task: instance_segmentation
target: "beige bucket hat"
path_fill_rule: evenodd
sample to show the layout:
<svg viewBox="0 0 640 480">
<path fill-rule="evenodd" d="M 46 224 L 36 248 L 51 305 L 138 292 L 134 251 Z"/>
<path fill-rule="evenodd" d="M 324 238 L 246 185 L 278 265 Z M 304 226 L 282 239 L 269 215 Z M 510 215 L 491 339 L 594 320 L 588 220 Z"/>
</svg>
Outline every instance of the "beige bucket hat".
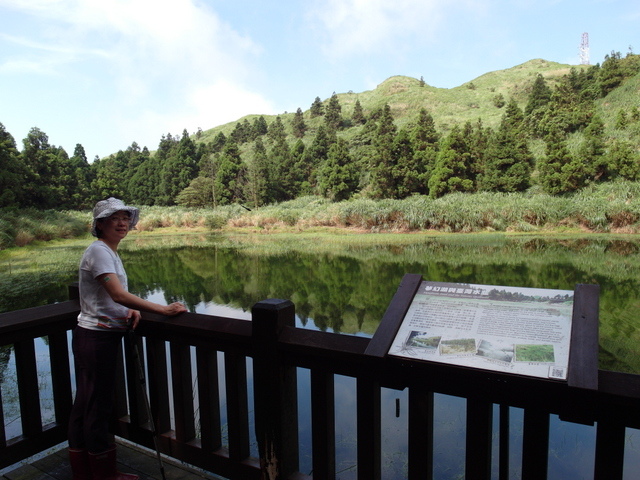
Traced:
<svg viewBox="0 0 640 480">
<path fill-rule="evenodd" d="M 135 207 L 125 205 L 122 200 L 111 197 L 107 199 L 97 202 L 93 210 L 93 219 L 91 231 L 92 235 L 97 237 L 96 224 L 98 219 L 105 218 L 119 211 L 127 211 L 130 215 L 130 221 L 129 230 L 133 229 L 138 222 L 139 218 L 139 209 Z"/>
</svg>

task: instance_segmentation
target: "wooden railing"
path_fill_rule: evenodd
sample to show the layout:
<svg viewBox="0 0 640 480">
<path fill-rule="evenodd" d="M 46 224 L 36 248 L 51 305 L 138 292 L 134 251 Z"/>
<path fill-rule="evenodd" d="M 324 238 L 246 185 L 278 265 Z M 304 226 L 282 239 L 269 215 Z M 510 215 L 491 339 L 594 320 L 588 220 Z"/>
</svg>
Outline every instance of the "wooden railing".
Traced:
<svg viewBox="0 0 640 480">
<path fill-rule="evenodd" d="M 640 376 L 599 370 L 597 389 L 574 388 L 565 383 L 374 355 L 370 354 L 372 339 L 294 328 L 295 306 L 288 300 L 266 300 L 252 307 L 252 321 L 189 313 L 170 319 L 150 314 L 144 315 L 135 337 L 144 362 L 152 413 L 162 453 L 230 479 L 303 479 L 312 477 L 299 472 L 297 389 L 297 368 L 310 369 L 310 383 L 313 479 L 336 478 L 335 404 L 334 381 L 336 374 L 354 378 L 357 390 L 357 479 L 374 480 L 382 478 L 381 388 L 408 389 L 408 454 L 407 479 L 430 479 L 433 475 L 434 441 L 434 392 L 466 398 L 466 437 L 465 479 L 491 479 L 493 435 L 499 436 L 497 478 L 509 479 L 509 407 L 524 408 L 521 475 L 523 479 L 546 479 L 549 460 L 550 416 L 556 414 L 568 421 L 597 425 L 593 479 L 622 479 L 625 449 L 625 427 L 640 428 Z M 0 432 L 0 469 L 64 441 L 72 396 L 68 332 L 74 327 L 79 308 L 76 299 L 57 304 L 0 314 L 0 345 L 13 345 L 23 434 L 8 440 L 4 427 Z M 116 435 L 153 449 L 152 429 L 132 357 L 131 345 L 125 341 L 116 398 Z M 42 424 L 34 340 L 45 335 L 48 339 L 56 420 Z M 499 405 L 498 432 L 494 432 L 493 405 Z M 257 441 L 257 456 L 251 456 L 252 441 Z M 226 422 L 221 421 L 221 407 L 226 407 Z M 249 358 L 252 378 L 248 374 Z"/>
</svg>

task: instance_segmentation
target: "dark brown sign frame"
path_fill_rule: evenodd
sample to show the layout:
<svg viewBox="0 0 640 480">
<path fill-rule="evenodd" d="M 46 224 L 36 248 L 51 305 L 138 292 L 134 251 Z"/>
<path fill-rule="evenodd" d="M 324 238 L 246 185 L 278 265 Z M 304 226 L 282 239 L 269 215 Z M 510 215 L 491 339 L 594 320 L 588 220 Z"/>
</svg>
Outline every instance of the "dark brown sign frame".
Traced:
<svg viewBox="0 0 640 480">
<path fill-rule="evenodd" d="M 598 390 L 598 333 L 599 311 L 599 285 L 577 284 L 574 290 L 574 299 L 572 316 L 571 337 L 569 343 L 569 360 L 566 383 L 571 387 Z M 387 309 L 377 330 L 366 349 L 365 354 L 382 358 L 387 356 L 397 333 L 423 280 L 422 275 L 416 274 L 406 274 L 403 279 Z M 427 360 L 414 360 L 410 359 L 407 361 L 430 362 Z M 446 368 L 447 364 L 438 364 Z M 449 368 L 460 368 L 453 365 Z"/>
</svg>

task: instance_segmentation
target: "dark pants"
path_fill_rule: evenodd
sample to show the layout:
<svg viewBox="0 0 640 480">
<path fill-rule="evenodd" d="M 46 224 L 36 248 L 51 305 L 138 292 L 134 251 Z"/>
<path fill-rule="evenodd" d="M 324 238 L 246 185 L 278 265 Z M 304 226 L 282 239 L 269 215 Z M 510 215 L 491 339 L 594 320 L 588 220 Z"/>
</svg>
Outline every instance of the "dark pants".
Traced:
<svg viewBox="0 0 640 480">
<path fill-rule="evenodd" d="M 116 372 L 118 353 L 121 347 L 122 333 L 95 331 L 76 326 L 73 333 L 72 347 L 74 356 L 74 360 L 76 380 L 76 394 L 74 403 L 71 411 L 68 434 L 70 448 L 79 449 L 85 449 L 93 453 L 100 453 L 109 449 L 112 444 L 109 426 L 113 406 Z"/>
</svg>

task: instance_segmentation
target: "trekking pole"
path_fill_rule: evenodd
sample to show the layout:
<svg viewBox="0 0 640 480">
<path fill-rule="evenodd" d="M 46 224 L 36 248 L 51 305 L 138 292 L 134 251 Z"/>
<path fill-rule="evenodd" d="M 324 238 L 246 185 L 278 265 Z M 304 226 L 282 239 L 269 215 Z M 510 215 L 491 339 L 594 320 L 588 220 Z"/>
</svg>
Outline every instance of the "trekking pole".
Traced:
<svg viewBox="0 0 640 480">
<path fill-rule="evenodd" d="M 157 433 L 151 410 L 150 404 L 147 392 L 145 376 L 141 361 L 137 344 L 135 338 L 135 334 L 133 330 L 129 328 L 128 333 L 128 339 L 132 348 L 133 358 L 137 368 L 139 381 L 142 391 L 151 429 L 156 456 L 158 461 L 161 475 L 163 480 L 166 480 L 164 468 L 158 445 Z"/>
</svg>

